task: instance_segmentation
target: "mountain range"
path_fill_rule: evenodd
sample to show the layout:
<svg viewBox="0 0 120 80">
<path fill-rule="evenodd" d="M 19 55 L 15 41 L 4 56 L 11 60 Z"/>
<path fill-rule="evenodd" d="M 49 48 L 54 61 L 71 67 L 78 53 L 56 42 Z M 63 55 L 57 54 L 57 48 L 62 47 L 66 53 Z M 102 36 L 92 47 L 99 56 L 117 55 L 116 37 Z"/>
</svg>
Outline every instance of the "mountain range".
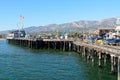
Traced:
<svg viewBox="0 0 120 80">
<path fill-rule="evenodd" d="M 75 21 L 67 23 L 59 24 L 51 24 L 43 26 L 33 26 L 25 28 L 25 31 L 29 33 L 36 33 L 47 32 L 62 31 L 66 32 L 67 31 L 81 31 L 86 30 L 84 31 L 90 30 L 88 31 L 93 31 L 99 28 L 108 28 L 109 27 L 110 28 L 115 27 L 116 22 L 116 18 L 107 18 L 109 19 L 97 20 L 99 21 L 95 20 L 96 21 L 89 20 L 85 20 Z M 6 34 L 10 31 L 13 31 L 11 30 L 7 30 L 5 31 L 0 31 L 0 34 Z"/>
</svg>

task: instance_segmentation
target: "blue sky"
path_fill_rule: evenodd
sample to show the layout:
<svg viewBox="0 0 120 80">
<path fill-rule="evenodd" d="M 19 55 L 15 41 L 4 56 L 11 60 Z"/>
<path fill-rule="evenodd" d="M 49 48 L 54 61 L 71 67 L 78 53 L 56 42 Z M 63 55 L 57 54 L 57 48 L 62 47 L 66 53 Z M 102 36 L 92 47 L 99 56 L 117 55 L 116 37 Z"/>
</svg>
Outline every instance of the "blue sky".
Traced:
<svg viewBox="0 0 120 80">
<path fill-rule="evenodd" d="M 117 17 L 120 16 L 120 0 L 1 0 L 0 3 L 0 31 L 13 29 L 17 29 L 19 28 L 15 25 L 21 21 L 19 17 L 21 15 L 25 16 L 24 17 L 23 23 L 25 24 L 24 27 L 37 26 L 42 26 L 50 24 L 54 24 L 54 23 L 58 24 L 70 22 L 74 21 L 85 20 L 99 20 L 107 18 Z"/>
</svg>

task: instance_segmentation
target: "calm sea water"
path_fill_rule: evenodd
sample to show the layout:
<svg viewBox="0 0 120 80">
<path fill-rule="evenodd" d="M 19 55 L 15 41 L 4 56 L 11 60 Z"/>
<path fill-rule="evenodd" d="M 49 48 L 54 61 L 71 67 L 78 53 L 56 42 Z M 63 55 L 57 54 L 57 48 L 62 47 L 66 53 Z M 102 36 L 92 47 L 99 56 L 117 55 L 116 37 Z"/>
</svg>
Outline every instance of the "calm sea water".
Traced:
<svg viewBox="0 0 120 80">
<path fill-rule="evenodd" d="M 97 58 L 94 64 L 90 61 L 89 61 L 84 57 L 83 57 L 77 53 L 73 52 L 66 52 L 51 50 L 33 50 L 26 48 L 13 45 L 8 44 L 7 41 L 0 41 L 0 80 L 117 80 L 117 75 L 111 75 L 110 72 L 110 64 L 111 63 L 107 62 L 107 66 L 105 66 L 101 68 L 98 67 L 97 62 Z"/>
</svg>

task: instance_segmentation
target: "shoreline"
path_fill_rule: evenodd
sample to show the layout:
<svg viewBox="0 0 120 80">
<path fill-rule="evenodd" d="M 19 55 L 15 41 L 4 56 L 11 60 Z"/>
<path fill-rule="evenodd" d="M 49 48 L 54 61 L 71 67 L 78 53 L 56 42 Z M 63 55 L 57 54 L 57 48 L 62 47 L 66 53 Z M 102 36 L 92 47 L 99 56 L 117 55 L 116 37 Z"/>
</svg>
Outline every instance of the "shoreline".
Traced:
<svg viewBox="0 0 120 80">
<path fill-rule="evenodd" d="M 0 40 L 7 40 L 4 38 L 0 38 Z"/>
</svg>

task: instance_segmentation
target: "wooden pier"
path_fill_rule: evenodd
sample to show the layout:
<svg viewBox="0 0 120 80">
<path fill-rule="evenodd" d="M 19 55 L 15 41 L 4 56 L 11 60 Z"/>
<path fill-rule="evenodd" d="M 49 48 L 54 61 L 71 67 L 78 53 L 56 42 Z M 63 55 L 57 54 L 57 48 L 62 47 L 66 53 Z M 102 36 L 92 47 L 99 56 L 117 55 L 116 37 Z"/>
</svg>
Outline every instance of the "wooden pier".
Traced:
<svg viewBox="0 0 120 80">
<path fill-rule="evenodd" d="M 65 51 L 75 51 L 79 53 L 82 53 L 82 56 L 87 56 L 87 58 L 93 62 L 94 62 L 94 57 L 97 56 L 98 58 L 98 65 L 99 67 L 103 67 L 104 64 L 106 64 L 108 56 L 111 61 L 111 74 L 116 74 L 114 73 L 118 72 L 118 80 L 120 80 L 120 46 L 116 46 L 102 45 L 98 45 L 90 43 L 89 44 L 84 42 L 79 41 L 81 40 L 66 39 L 68 40 L 64 39 L 28 39 L 20 38 L 16 38 L 14 39 L 8 39 L 8 43 L 14 44 L 27 47 L 35 49 L 44 49 L 42 48 L 49 49 L 57 49 Z M 103 65 L 101 61 L 102 61 L 103 59 L 104 63 Z M 117 68 L 119 69 L 116 69 Z"/>
<path fill-rule="evenodd" d="M 65 51 L 66 51 L 70 50 L 68 51 L 72 50 L 73 42 L 73 40 L 69 39 L 70 40 L 58 39 L 29 39 L 19 38 L 16 38 L 12 39 L 8 39 L 8 43 L 14 44 L 27 47 L 34 49 L 43 49 L 43 48 L 47 49 L 51 48 L 52 49 L 59 49 Z"/>
</svg>

